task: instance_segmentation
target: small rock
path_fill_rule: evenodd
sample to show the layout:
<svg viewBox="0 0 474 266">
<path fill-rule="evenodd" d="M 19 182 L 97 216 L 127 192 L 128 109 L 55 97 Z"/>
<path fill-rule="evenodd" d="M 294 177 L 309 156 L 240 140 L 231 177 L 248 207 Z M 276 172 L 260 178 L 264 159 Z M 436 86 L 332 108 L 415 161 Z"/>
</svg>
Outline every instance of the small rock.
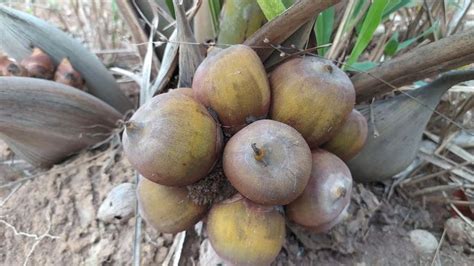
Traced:
<svg viewBox="0 0 474 266">
<path fill-rule="evenodd" d="M 457 218 L 449 218 L 445 223 L 446 234 L 448 239 L 452 244 L 457 245 L 462 245 L 466 242 L 466 238 L 467 236 L 464 227 L 464 223 L 461 219 Z"/>
<path fill-rule="evenodd" d="M 450 242 L 454 245 L 462 246 L 466 251 L 471 252 L 472 246 L 474 246 L 474 231 L 469 225 L 459 218 L 451 218 L 446 221 L 445 226 L 447 237 Z"/>
<path fill-rule="evenodd" d="M 426 254 L 430 254 L 434 253 L 437 248 L 438 244 L 438 242 L 436 238 L 429 232 L 425 230 L 413 230 L 409 232 L 410 239 L 413 244 L 414 244 L 415 248 L 419 253 Z"/>
<path fill-rule="evenodd" d="M 108 223 L 119 222 L 126 222 L 134 214 L 136 197 L 135 188 L 134 184 L 128 183 L 123 183 L 113 188 L 108 194 L 106 198 L 103 202 L 99 208 L 97 216 L 98 219 Z"/>
</svg>

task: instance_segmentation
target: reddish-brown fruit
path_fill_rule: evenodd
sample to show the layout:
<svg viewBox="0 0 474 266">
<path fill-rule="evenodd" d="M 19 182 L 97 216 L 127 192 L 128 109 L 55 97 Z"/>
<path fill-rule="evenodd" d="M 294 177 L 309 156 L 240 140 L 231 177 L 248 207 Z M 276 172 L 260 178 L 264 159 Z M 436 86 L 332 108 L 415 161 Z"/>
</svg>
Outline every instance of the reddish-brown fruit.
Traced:
<svg viewBox="0 0 474 266">
<path fill-rule="evenodd" d="M 188 190 L 184 187 L 168 187 L 152 182 L 145 178 L 141 178 L 137 187 L 137 197 L 141 216 L 154 228 L 160 232 L 165 233 L 176 233 L 188 229 L 196 223 L 203 217 L 207 210 L 207 206 L 195 204 L 188 196 Z"/>
<path fill-rule="evenodd" d="M 352 178 L 349 170 L 343 161 L 333 154 L 320 149 L 313 150 L 312 170 L 309 182 L 301 196 L 286 206 L 286 214 L 288 218 L 298 224 L 308 228 L 314 228 L 323 227 L 322 229 L 327 230 L 328 226 L 347 206 L 350 202 L 352 187 Z M 331 224 L 331 227 L 335 224 Z"/>
<path fill-rule="evenodd" d="M 22 60 L 21 65 L 27 70 L 29 77 L 52 80 L 54 74 L 54 68 L 55 70 L 54 64 L 50 56 L 40 49 L 40 48 L 34 47 L 32 53 L 30 56 Z"/>
<path fill-rule="evenodd" d="M 232 137 L 227 144 L 224 150 L 223 161 L 224 173 L 234 187 L 244 196 L 257 203 L 267 205 L 285 205 L 297 198 L 303 191 L 308 182 L 311 171 L 311 151 L 303 138 L 296 130 L 285 124 L 271 120 L 259 120 L 247 126 Z"/>
<path fill-rule="evenodd" d="M 282 247 L 285 237 L 285 221 L 283 216 L 279 213 L 275 207 L 266 206 L 255 204 L 239 195 L 228 200 L 214 205 L 210 211 L 207 220 L 207 230 L 211 244 L 219 256 L 231 263 L 237 265 L 268 265 L 275 259 Z"/>
<path fill-rule="evenodd" d="M 82 78 L 81 74 L 74 69 L 70 62 L 67 58 L 64 58 L 60 63 L 58 66 L 54 76 L 54 81 L 77 88 L 83 90 L 84 86 L 84 81 Z"/>
<path fill-rule="evenodd" d="M 13 59 L 8 57 L 8 56 L 1 53 L 0 54 L 0 76 L 27 76 L 27 73 L 25 69 Z"/>
<path fill-rule="evenodd" d="M 338 129 L 334 136 L 326 143 L 323 146 L 324 149 L 336 155 L 342 159 L 342 160 L 347 161 L 354 157 L 363 147 L 367 138 L 368 130 L 367 122 L 365 117 L 356 110 L 354 109 L 344 123 L 342 127 Z"/>
<path fill-rule="evenodd" d="M 170 186 L 183 186 L 191 184 L 206 176 L 211 170 L 219 156 L 222 146 L 222 131 L 205 107 L 192 98 L 180 93 L 165 93 L 154 97 L 138 109 L 127 124 L 123 137 L 124 152 L 131 164 L 145 177 L 159 184 Z"/>
<path fill-rule="evenodd" d="M 285 123 L 293 127 L 301 133 L 312 149 L 329 140 L 335 132 L 344 122 L 354 106 L 355 100 L 355 91 L 350 79 L 345 73 L 334 65 L 331 61 L 310 56 L 291 59 L 277 67 L 270 75 L 270 82 L 272 90 L 272 101 L 270 113 L 272 119 Z"/>
<path fill-rule="evenodd" d="M 270 101 L 270 89 L 266 73 L 263 65 L 256 53 L 249 47 L 242 45 L 235 45 L 207 57 L 198 68 L 195 74 L 192 86 L 196 98 L 207 107 L 209 107 L 216 112 L 225 132 L 233 134 L 250 123 L 262 117 L 266 117 L 269 109 Z"/>
</svg>

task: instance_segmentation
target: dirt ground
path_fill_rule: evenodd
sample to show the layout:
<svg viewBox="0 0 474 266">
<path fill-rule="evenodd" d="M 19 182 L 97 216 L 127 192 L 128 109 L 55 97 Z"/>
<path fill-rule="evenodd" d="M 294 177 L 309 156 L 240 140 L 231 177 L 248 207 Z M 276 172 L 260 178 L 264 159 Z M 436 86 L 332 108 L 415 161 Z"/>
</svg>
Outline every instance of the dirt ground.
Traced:
<svg viewBox="0 0 474 266">
<path fill-rule="evenodd" d="M 0 182 L 9 186 L 1 186 L 0 227 L 0 265 L 61 265 L 65 263 L 73 265 L 130 265 L 132 261 L 135 218 L 119 219 L 112 223 L 105 223 L 97 218 L 98 209 L 108 193 L 114 186 L 126 182 L 134 182 L 134 174 L 128 162 L 122 155 L 120 145 L 109 145 L 96 150 L 84 152 L 47 171 L 38 173 L 28 171 L 28 167 L 19 162 L 14 167 L 8 166 L 8 160 L 2 163 Z M 348 219 L 326 234 L 318 235 L 309 233 L 293 225 L 288 225 L 286 242 L 274 264 L 279 265 L 431 265 L 433 255 L 424 256 L 417 253 L 409 239 L 408 232 L 413 229 L 425 229 L 434 234 L 439 242 L 443 229 L 443 223 L 451 215 L 443 206 L 431 206 L 431 212 L 421 208 L 418 202 L 407 201 L 395 195 L 388 201 L 384 200 L 382 187 L 355 184 L 354 191 Z M 173 235 L 159 233 L 144 224 L 141 245 L 141 265 L 156 265 L 168 261 L 173 242 L 177 241 Z M 188 229 L 179 265 L 209 265 L 219 261 L 208 249 L 205 230 Z M 463 252 L 463 247 L 451 245 L 446 239 L 440 247 L 439 258 L 434 265 L 471 265 L 474 256 Z M 8 156 L 5 145 L 2 146 L 2 157 Z"/>
</svg>

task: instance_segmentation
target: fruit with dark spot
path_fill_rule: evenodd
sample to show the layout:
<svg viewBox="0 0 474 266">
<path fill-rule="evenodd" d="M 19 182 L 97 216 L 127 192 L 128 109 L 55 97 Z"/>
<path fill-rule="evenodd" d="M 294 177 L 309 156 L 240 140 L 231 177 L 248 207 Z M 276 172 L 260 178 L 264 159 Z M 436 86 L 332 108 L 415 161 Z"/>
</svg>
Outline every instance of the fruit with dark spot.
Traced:
<svg viewBox="0 0 474 266">
<path fill-rule="evenodd" d="M 188 190 L 184 187 L 171 187 L 165 186 L 152 182 L 145 178 L 141 178 L 137 187 L 137 196 L 140 213 L 147 223 L 160 232 L 165 233 L 176 233 L 188 229 L 199 221 L 205 214 L 208 208 L 206 205 L 199 205 L 193 202 L 188 196 Z"/>
<path fill-rule="evenodd" d="M 223 161 L 224 172 L 231 183 L 243 196 L 257 203 L 267 205 L 282 205 L 290 203 L 300 195 L 308 182 L 311 171 L 311 151 L 302 136 L 293 128 L 285 124 L 271 120 L 259 120 L 249 125 L 233 136 L 228 142 L 224 150 Z"/>
<path fill-rule="evenodd" d="M 0 51 L 0 76 L 27 76 L 27 73 L 25 69 L 13 59 L 8 57 L 9 56 L 2 54 Z"/>
<path fill-rule="evenodd" d="M 191 184 L 206 176 L 212 169 L 221 152 L 222 144 L 222 131 L 205 107 L 192 98 L 180 93 L 165 93 L 154 97 L 149 101 L 140 107 L 127 123 L 123 138 L 124 152 L 131 164 L 145 177 L 159 184 L 170 186 L 183 186 Z"/>
<path fill-rule="evenodd" d="M 21 65 L 27 70 L 29 78 L 30 77 L 43 79 L 47 79 L 49 80 L 53 79 L 55 67 L 53 62 L 49 55 L 47 54 L 39 48 L 35 47 L 32 52 L 30 56 L 22 60 Z"/>
<path fill-rule="evenodd" d="M 338 129 L 334 136 L 326 143 L 321 147 L 324 149 L 336 155 L 343 160 L 347 161 L 354 157 L 363 147 L 367 138 L 368 128 L 366 119 L 361 113 L 354 109 L 344 123 L 342 127 Z"/>
<path fill-rule="evenodd" d="M 285 221 L 283 215 L 273 206 L 265 206 L 256 204 L 238 194 L 236 196 L 223 202 L 216 204 L 210 210 L 207 220 L 207 230 L 211 244 L 219 256 L 231 263 L 237 265 L 268 265 L 275 259 L 282 247 L 285 237 Z"/>
<path fill-rule="evenodd" d="M 335 225 L 332 221 L 334 221 L 350 203 L 352 187 L 352 179 L 351 174 L 348 168 L 342 160 L 333 154 L 321 149 L 316 149 L 313 152 L 311 177 L 302 195 L 286 206 L 286 215 L 292 221 L 309 229 L 313 228 L 318 231 L 324 230 L 328 230 Z"/>
<path fill-rule="evenodd" d="M 350 79 L 345 73 L 334 65 L 331 61 L 311 56 L 306 56 L 291 59 L 277 67 L 270 75 L 270 81 L 272 92 L 272 100 L 270 113 L 271 119 L 285 123 L 293 127 L 301 133 L 312 149 L 329 140 L 344 122 L 353 108 L 355 103 L 355 91 Z"/>
<path fill-rule="evenodd" d="M 83 90 L 84 86 L 84 81 L 82 78 L 81 74 L 74 69 L 71 63 L 68 58 L 64 58 L 60 63 L 57 68 L 56 73 L 55 71 L 54 81 L 77 88 Z"/>
<path fill-rule="evenodd" d="M 235 45 L 207 57 L 201 64 L 196 71 L 192 85 L 195 97 L 207 107 L 209 107 L 216 112 L 225 132 L 231 134 L 235 133 L 246 125 L 258 119 L 266 117 L 269 109 L 270 101 L 270 89 L 266 73 L 263 65 L 256 53 L 249 47 L 242 45 Z"/>
</svg>

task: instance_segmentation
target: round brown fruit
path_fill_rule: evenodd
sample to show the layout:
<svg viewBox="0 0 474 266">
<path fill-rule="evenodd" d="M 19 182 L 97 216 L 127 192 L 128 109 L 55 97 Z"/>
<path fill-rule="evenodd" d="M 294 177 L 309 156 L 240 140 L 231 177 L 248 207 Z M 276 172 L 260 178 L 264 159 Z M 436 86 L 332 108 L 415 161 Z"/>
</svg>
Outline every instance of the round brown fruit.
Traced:
<svg viewBox="0 0 474 266">
<path fill-rule="evenodd" d="M 308 182 L 311 171 L 311 151 L 302 136 L 293 128 L 285 124 L 271 120 L 259 120 L 247 126 L 232 137 L 227 144 L 224 150 L 223 161 L 224 173 L 234 187 L 244 196 L 257 203 L 267 205 L 282 205 L 290 203 L 300 195 Z"/>
<path fill-rule="evenodd" d="M 188 229 L 199 221 L 205 214 L 207 210 L 207 206 L 203 205 L 198 205 L 191 200 L 188 196 L 188 190 L 184 187 L 171 187 L 165 186 L 152 182 L 145 178 L 141 178 L 137 187 L 137 195 L 140 213 L 147 223 L 160 232 L 165 233 L 176 233 Z"/>
<path fill-rule="evenodd" d="M 30 56 L 22 60 L 21 64 L 27 71 L 29 77 L 52 80 L 54 74 L 54 65 L 52 60 L 48 54 L 47 54 L 39 48 L 35 47 L 32 52 Z"/>
<path fill-rule="evenodd" d="M 64 58 L 60 63 L 58 66 L 54 76 L 54 81 L 73 87 L 80 89 L 85 91 L 84 86 L 84 81 L 80 73 L 75 70 L 72 65 L 68 58 Z"/>
<path fill-rule="evenodd" d="M 183 186 L 191 184 L 206 176 L 211 170 L 219 156 L 222 146 L 222 132 L 206 108 L 192 98 L 180 93 L 165 93 L 154 97 L 148 102 L 139 108 L 126 125 L 126 129 L 123 136 L 123 143 L 125 155 L 133 166 L 145 177 L 156 183 L 169 186 Z"/>
<path fill-rule="evenodd" d="M 192 86 L 194 91 L 195 98 L 205 105 L 216 112 L 223 126 L 224 132 L 233 134 L 248 124 L 260 118 L 266 117 L 269 109 L 270 101 L 270 89 L 266 73 L 264 67 L 256 53 L 249 47 L 242 45 L 235 45 L 207 57 L 198 68 L 195 74 Z"/>
<path fill-rule="evenodd" d="M 0 52 L 0 76 L 27 76 L 27 74 L 26 69 L 25 69 L 13 59 L 8 57 L 8 56 Z"/>
<path fill-rule="evenodd" d="M 298 224 L 308 228 L 324 227 L 323 229 L 328 229 L 324 226 L 332 222 L 347 206 L 350 202 L 350 198 L 352 189 L 352 178 L 349 170 L 343 161 L 336 156 L 326 151 L 319 149 L 313 151 L 311 178 L 302 195 L 286 206 L 286 214 L 288 218 Z"/>
<path fill-rule="evenodd" d="M 347 161 L 354 157 L 363 147 L 367 138 L 368 130 L 367 122 L 365 117 L 361 113 L 354 109 L 344 123 L 342 127 L 338 129 L 334 136 L 326 143 L 321 147 L 324 149 L 336 155 L 342 159 L 342 160 Z"/>
<path fill-rule="evenodd" d="M 233 264 L 240 265 L 268 265 L 275 259 L 282 247 L 285 236 L 285 221 L 283 215 L 280 214 L 275 207 L 257 205 L 237 194 L 236 196 L 226 201 L 214 205 L 210 211 L 207 220 L 207 230 L 211 244 L 219 256 Z"/>
<path fill-rule="evenodd" d="M 334 133 L 344 122 L 354 106 L 355 100 L 355 93 L 354 88 L 348 76 L 341 70 L 334 65 L 331 61 L 310 56 L 291 59 L 277 67 L 270 75 L 270 82 L 272 90 L 272 100 L 270 114 L 272 119 L 285 123 L 293 127 L 301 133 L 312 149 L 329 140 Z"/>
</svg>

